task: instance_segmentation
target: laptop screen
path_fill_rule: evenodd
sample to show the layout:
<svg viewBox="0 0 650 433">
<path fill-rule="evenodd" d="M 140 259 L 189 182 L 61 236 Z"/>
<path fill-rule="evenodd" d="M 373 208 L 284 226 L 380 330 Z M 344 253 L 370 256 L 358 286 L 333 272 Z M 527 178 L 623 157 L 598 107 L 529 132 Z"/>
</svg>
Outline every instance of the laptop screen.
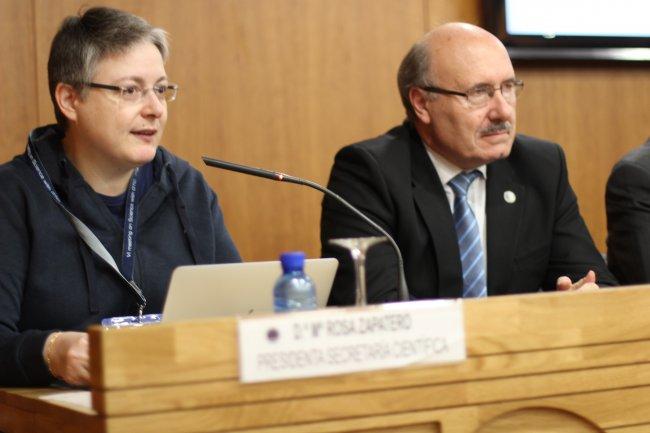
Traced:
<svg viewBox="0 0 650 433">
<path fill-rule="evenodd" d="M 162 322 L 223 316 L 246 315 L 258 312 L 273 312 L 273 286 L 283 272 L 279 261 L 226 264 L 183 266 L 176 268 L 172 274 L 166 299 L 163 309 Z M 338 260 L 331 258 L 305 259 L 305 273 L 312 278 L 316 287 L 318 308 L 325 308 L 338 264 Z"/>
</svg>

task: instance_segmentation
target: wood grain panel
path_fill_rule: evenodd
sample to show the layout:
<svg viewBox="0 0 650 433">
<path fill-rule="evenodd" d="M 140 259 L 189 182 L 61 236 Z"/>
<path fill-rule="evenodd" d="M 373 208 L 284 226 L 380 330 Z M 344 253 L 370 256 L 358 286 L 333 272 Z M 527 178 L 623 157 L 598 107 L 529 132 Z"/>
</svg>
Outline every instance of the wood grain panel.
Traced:
<svg viewBox="0 0 650 433">
<path fill-rule="evenodd" d="M 234 381 L 206 395 L 198 387 L 211 385 L 198 378 L 179 377 L 171 369 L 180 359 L 203 370 L 211 363 L 237 365 L 233 342 L 236 334 L 234 318 L 161 325 L 155 327 L 106 331 L 96 327 L 91 330 L 92 360 L 102 359 L 103 366 L 93 365 L 91 375 L 105 386 L 115 377 L 123 382 L 115 387 L 127 389 L 113 402 L 123 406 L 115 411 L 95 406 L 115 431 L 153 431 L 158 426 L 173 426 L 173 431 L 279 431 L 346 431 L 369 430 L 394 426 L 426 428 L 426 422 L 439 421 L 442 431 L 473 432 L 480 426 L 493 427 L 491 431 L 530 431 L 541 420 L 561 431 L 589 431 L 590 427 L 606 428 L 649 423 L 646 407 L 649 401 L 650 365 L 648 361 L 648 320 L 642 314 L 628 321 L 630 308 L 646 309 L 650 303 L 647 287 L 587 292 L 547 293 L 468 300 L 463 302 L 469 360 L 453 366 L 428 366 L 272 383 L 240 384 Z M 124 372 L 145 368 L 152 385 L 170 383 L 169 379 L 178 379 L 177 386 L 153 386 L 148 394 L 139 394 L 134 383 L 125 377 Z M 200 341 L 209 342 L 219 339 L 225 343 L 221 351 L 201 347 Z M 112 391 L 95 385 L 92 392 L 110 397 Z M 162 396 L 165 404 L 157 407 L 150 404 Z M 622 395 L 634 396 L 633 403 L 623 402 Z M 160 360 L 161 371 L 150 362 L 155 359 Z M 417 371 L 424 373 L 419 379 L 410 375 Z M 505 359 L 494 362 L 493 353 Z M 182 337 L 192 334 L 195 340 Z"/>
<path fill-rule="evenodd" d="M 229 431 L 242 429 L 333 420 L 351 420 L 358 417 L 423 411 L 458 407 L 521 401 L 531 397 L 564 399 L 569 393 L 577 396 L 606 391 L 638 390 L 642 388 L 634 385 L 638 376 L 640 385 L 650 378 L 650 364 L 620 368 L 586 370 L 546 375 L 529 376 L 435 386 L 390 389 L 368 393 L 343 393 L 307 398 L 270 401 L 240 405 L 208 406 L 189 409 L 142 413 L 136 416 L 121 416 L 107 417 L 108 422 L 116 431 L 150 433 L 158 432 L 161 426 L 167 426 L 167 433 L 194 431 Z M 626 415 L 634 421 L 647 423 L 650 419 L 646 410 L 640 412 L 641 406 L 637 406 L 636 411 L 629 409 Z M 597 413 L 591 409 L 591 419 L 603 426 L 613 414 L 603 410 Z M 646 405 L 650 403 L 650 393 L 644 392 L 642 403 Z M 572 404 L 563 407 L 572 408 Z"/>
<path fill-rule="evenodd" d="M 612 428 L 606 430 L 607 433 L 647 433 L 650 429 L 650 424 L 640 424 L 638 425 L 626 426 L 622 427 Z"/>
<path fill-rule="evenodd" d="M 20 0 L 3 0 L 0 4 L 0 60 L 0 117 L 0 163 L 8 160 L 25 149 L 27 133 L 37 122 L 37 108 L 35 104 L 37 97 L 37 92 L 35 84 L 35 47 L 33 9 L 32 1 Z"/>
<path fill-rule="evenodd" d="M 435 428 L 439 427 L 446 433 L 476 433 L 480 427 L 505 414 L 533 410 L 530 417 L 521 417 L 516 425 L 510 426 L 518 432 L 540 432 L 522 429 L 539 421 L 539 410 L 563 412 L 572 418 L 585 420 L 582 424 L 591 423 L 599 425 L 608 433 L 646 433 L 650 425 L 647 414 L 649 387 L 638 387 L 604 392 L 565 395 L 549 398 L 538 398 L 522 401 L 418 411 L 403 413 L 330 420 L 313 423 L 295 423 L 257 428 L 236 430 L 240 433 L 357 433 L 361 430 L 386 429 L 407 429 L 412 427 L 429 425 Z M 0 390 L 0 397 L 12 397 L 4 401 L 0 398 L 0 425 L 11 418 L 18 422 L 6 429 L 7 433 L 90 433 L 99 432 L 132 433 L 129 429 L 134 422 L 112 422 L 121 418 L 104 418 L 88 415 L 81 408 L 70 410 L 45 402 L 32 393 L 25 393 L 21 390 Z M 213 418 L 205 410 L 186 412 L 184 418 L 189 418 L 183 433 L 212 432 L 220 431 L 210 422 Z M 150 416 L 145 422 L 154 423 L 145 425 L 148 430 L 159 428 L 151 431 L 179 431 L 169 429 L 170 418 Z M 39 389 L 38 394 L 46 395 L 61 391 Z M 30 408 L 26 412 L 21 407 Z"/>
<path fill-rule="evenodd" d="M 438 433 L 441 431 L 440 428 L 439 423 L 426 423 L 424 424 L 413 425 L 403 426 L 392 426 L 392 427 L 355 431 L 355 433 Z"/>
<path fill-rule="evenodd" d="M 176 120 L 181 124 L 199 124 L 187 134 L 174 127 L 170 134 L 193 161 L 203 154 L 286 172 L 326 184 L 334 154 L 343 144 L 382 132 L 402 117 L 394 76 L 401 54 L 421 29 L 420 1 L 334 0 L 302 1 L 264 0 L 241 2 L 218 2 L 213 17 L 217 25 L 208 20 L 194 24 L 205 34 L 212 34 L 193 49 L 193 32 L 175 30 L 175 43 L 194 51 L 194 71 L 177 68 L 180 81 L 187 83 L 186 118 L 180 118 L 183 110 L 179 102 Z M 277 184 L 236 174 L 209 171 L 206 176 L 220 193 L 227 218 L 237 243 L 246 259 L 273 259 L 280 251 L 295 249 L 306 250 L 309 256 L 319 256 L 320 193 L 295 186 Z M 202 101 L 203 111 L 193 108 L 194 101 Z"/>
<path fill-rule="evenodd" d="M 477 25 L 480 25 L 481 17 L 482 13 L 481 0 L 463 0 L 459 1 L 439 0 L 425 0 L 425 6 L 424 15 L 428 18 L 427 29 L 431 29 L 441 24 L 448 22 L 465 22 Z"/>
<path fill-rule="evenodd" d="M 601 429 L 580 417 L 560 409 L 550 408 L 532 408 L 513 411 L 503 414 L 481 427 L 476 433 L 551 433 L 560 432 L 585 433 L 603 433 Z"/>
<path fill-rule="evenodd" d="M 469 300 L 464 302 L 466 326 L 468 361 L 457 365 L 388 370 L 379 375 L 374 372 L 291 381 L 295 386 L 289 389 L 283 382 L 256 384 L 240 384 L 237 380 L 237 355 L 235 319 L 229 318 L 162 325 L 139 329 L 126 329 L 102 333 L 98 327 L 91 331 L 93 394 L 95 407 L 100 413 L 121 414 L 130 413 L 134 410 L 149 411 L 179 407 L 178 395 L 193 396 L 183 404 L 193 405 L 197 403 L 220 405 L 227 401 L 247 403 L 330 394 L 343 387 L 349 392 L 363 393 L 394 387 L 436 386 L 454 381 L 481 381 L 535 374 L 542 377 L 561 372 L 589 371 L 614 366 L 620 367 L 620 371 L 642 365 L 650 365 L 650 318 L 641 315 L 633 321 L 627 320 L 632 307 L 641 311 L 650 308 L 648 286 L 586 293 L 547 293 L 492 298 L 488 300 Z M 617 327 L 603 327 L 603 316 Z M 553 312 L 553 322 L 548 321 L 549 310 Z M 508 311 L 508 321 L 499 320 Z M 134 401 L 146 402 L 131 406 Z M 498 319 L 486 321 L 485 316 Z M 641 384 L 641 374 L 635 378 Z"/>
<path fill-rule="evenodd" d="M 570 179 L 578 197 L 581 211 L 600 250 L 605 252 L 606 224 L 604 201 L 605 185 L 612 167 L 622 155 L 633 148 L 641 145 L 650 135 L 650 68 L 627 66 L 559 67 L 533 67 L 515 64 L 516 73 L 525 81 L 525 88 L 518 105 L 518 131 L 561 143 L 566 153 Z"/>
<path fill-rule="evenodd" d="M 613 354 L 618 348 L 629 349 L 621 344 L 595 348 L 606 354 L 595 359 L 593 350 L 582 348 L 566 349 L 551 352 L 480 356 L 471 358 L 461 366 L 440 367 L 434 371 L 425 368 L 392 371 L 378 379 L 376 373 L 352 377 L 340 377 L 293 381 L 294 386 L 290 391 L 284 383 L 257 385 L 241 385 L 238 380 L 194 382 L 185 384 L 116 390 L 108 390 L 93 394 L 93 407 L 101 414 L 122 415 L 173 410 L 190 409 L 200 406 L 220 406 L 233 403 L 246 404 L 287 399 L 295 399 L 332 394 L 345 382 L 347 392 L 371 393 L 394 385 L 394 392 L 399 388 L 425 388 L 432 394 L 445 394 L 453 399 L 446 404 L 456 404 L 458 396 L 473 396 L 477 398 L 489 391 L 494 397 L 499 389 L 502 393 L 499 398 L 504 399 L 514 397 L 517 393 L 510 390 L 514 377 L 521 386 L 525 383 L 539 391 L 541 383 L 550 383 L 554 392 L 559 392 L 568 374 L 573 378 L 582 377 L 588 381 L 600 374 L 614 374 L 625 378 L 617 382 L 618 387 L 644 383 L 650 384 L 649 373 L 637 375 L 640 362 L 631 356 L 619 362 Z M 626 345 L 637 353 L 647 349 L 648 342 Z M 534 374 L 542 378 L 540 382 L 525 379 L 520 376 Z M 486 386 L 467 386 L 464 382 L 479 381 Z M 625 382 L 626 373 L 634 373 L 634 382 Z M 617 363 L 618 367 L 607 369 L 601 367 Z M 525 369 L 527 361 L 532 363 L 532 368 Z M 650 364 L 646 362 L 643 371 L 647 371 Z M 560 355 L 569 355 L 568 361 Z M 450 377 L 455 378 L 452 384 Z"/>
</svg>

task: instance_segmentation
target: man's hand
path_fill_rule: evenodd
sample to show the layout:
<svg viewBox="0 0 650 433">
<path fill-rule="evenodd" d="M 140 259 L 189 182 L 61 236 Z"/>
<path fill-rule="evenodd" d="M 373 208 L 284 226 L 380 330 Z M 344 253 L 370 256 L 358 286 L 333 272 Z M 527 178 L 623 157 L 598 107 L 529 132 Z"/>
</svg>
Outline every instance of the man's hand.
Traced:
<svg viewBox="0 0 650 433">
<path fill-rule="evenodd" d="M 561 291 L 589 290 L 595 290 L 600 288 L 596 283 L 596 276 L 594 270 L 589 270 L 586 276 L 574 283 L 566 276 L 562 276 L 557 279 L 556 284 L 556 290 Z"/>
<path fill-rule="evenodd" d="M 58 378 L 72 385 L 83 386 L 89 384 L 89 361 L 88 334 L 81 332 L 58 332 L 49 335 L 44 345 L 43 354 L 45 359 L 52 374 Z"/>
</svg>

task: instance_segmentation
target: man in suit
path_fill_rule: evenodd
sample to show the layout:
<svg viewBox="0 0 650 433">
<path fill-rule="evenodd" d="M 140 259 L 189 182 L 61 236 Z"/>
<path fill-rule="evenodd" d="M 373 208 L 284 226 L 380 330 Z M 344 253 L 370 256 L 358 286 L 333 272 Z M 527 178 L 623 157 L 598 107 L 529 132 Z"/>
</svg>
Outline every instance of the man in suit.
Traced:
<svg viewBox="0 0 650 433">
<path fill-rule="evenodd" d="M 404 256 L 406 278 L 411 299 L 473 297 L 551 290 L 574 290 L 616 284 L 595 247 L 578 209 L 576 197 L 569 183 L 564 155 L 559 145 L 515 133 L 517 96 L 524 86 L 515 76 L 507 51 L 498 39 L 483 29 L 468 24 L 449 23 L 432 30 L 411 48 L 399 68 L 398 85 L 408 118 L 404 124 L 379 137 L 343 148 L 337 153 L 328 186 L 369 216 L 394 237 Z M 374 236 L 379 234 L 330 198 L 323 199 L 321 227 L 322 254 L 339 258 L 340 266 L 329 300 L 330 304 L 344 305 L 354 303 L 354 272 L 348 252 L 328 243 L 332 238 Z M 367 261 L 368 302 L 397 301 L 397 261 L 390 246 L 385 243 L 371 248 Z"/>
<path fill-rule="evenodd" d="M 613 273 L 622 284 L 650 283 L 650 138 L 644 145 L 632 151 L 623 157 L 614 167 L 607 182 L 606 193 L 606 201 L 608 236 L 607 240 L 608 248 L 608 264 Z"/>
</svg>

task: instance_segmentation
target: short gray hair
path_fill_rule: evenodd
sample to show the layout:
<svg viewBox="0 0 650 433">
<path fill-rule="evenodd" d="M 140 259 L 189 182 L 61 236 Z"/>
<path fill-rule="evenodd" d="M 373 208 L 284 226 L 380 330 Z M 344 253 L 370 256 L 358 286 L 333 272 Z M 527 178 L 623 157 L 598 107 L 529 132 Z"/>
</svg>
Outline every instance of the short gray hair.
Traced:
<svg viewBox="0 0 650 433">
<path fill-rule="evenodd" d="M 58 124 L 65 129 L 67 125 L 67 119 L 60 110 L 55 98 L 55 90 L 58 83 L 68 84 L 81 92 L 86 84 L 91 81 L 98 63 L 108 55 L 126 52 L 130 48 L 143 41 L 150 41 L 159 50 L 164 62 L 170 53 L 166 33 L 163 29 L 153 27 L 141 17 L 116 9 L 105 7 L 93 7 L 78 15 L 65 18 L 52 42 L 48 63 L 48 81 L 50 94 Z"/>
<path fill-rule="evenodd" d="M 399 67 L 397 77 L 397 82 L 400 96 L 408 118 L 413 121 L 415 118 L 415 113 L 409 98 L 409 90 L 413 87 L 421 87 L 431 85 L 428 79 L 430 62 L 430 45 L 427 37 L 425 37 L 413 45 L 402 61 Z"/>
</svg>

